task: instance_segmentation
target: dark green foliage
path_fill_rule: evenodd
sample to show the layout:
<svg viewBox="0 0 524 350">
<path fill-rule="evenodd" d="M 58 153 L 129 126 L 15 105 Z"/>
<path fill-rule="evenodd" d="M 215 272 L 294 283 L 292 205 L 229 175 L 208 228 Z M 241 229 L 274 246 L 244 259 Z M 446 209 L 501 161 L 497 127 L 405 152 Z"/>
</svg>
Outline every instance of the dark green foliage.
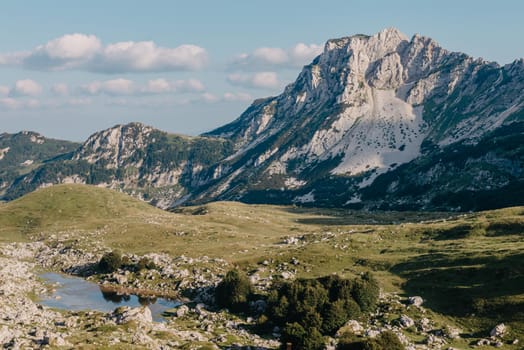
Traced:
<svg viewBox="0 0 524 350">
<path fill-rule="evenodd" d="M 365 274 L 362 279 L 356 281 L 352 289 L 352 295 L 354 299 L 360 307 L 361 311 L 368 311 L 372 310 L 375 306 L 378 299 L 380 290 L 377 281 L 372 278 L 370 274 Z"/>
<path fill-rule="evenodd" d="M 332 335 L 350 319 L 359 318 L 362 306 L 364 310 L 370 310 L 377 302 L 379 290 L 375 280 L 369 275 L 365 275 L 361 278 L 354 281 L 348 280 L 334 275 L 315 279 L 303 279 L 288 283 L 284 283 L 277 287 L 268 295 L 268 319 L 283 329 L 282 337 L 293 344 L 293 349 L 311 349 L 322 348 L 323 344 L 322 335 Z"/>
<path fill-rule="evenodd" d="M 103 255 L 98 264 L 98 270 L 103 273 L 110 273 L 115 271 L 122 266 L 122 257 L 120 252 L 116 251 L 112 251 L 107 253 Z"/>
<path fill-rule="evenodd" d="M 356 336 L 350 333 L 346 333 L 342 335 L 337 346 L 336 350 L 404 350 L 404 347 L 396 335 L 391 331 L 384 331 L 379 335 L 375 338 L 371 338 L 363 339 Z"/>
<path fill-rule="evenodd" d="M 34 167 L 73 151 L 80 145 L 72 142 L 44 138 L 37 133 L 29 132 L 21 132 L 16 134 L 10 134 L 4 133 L 0 134 L 0 148 L 3 152 L 0 161 L 0 187 L 8 186 L 14 182 L 20 175 L 30 172 Z M 29 160 L 32 164 L 23 163 Z"/>
<path fill-rule="evenodd" d="M 323 320 L 321 329 L 324 334 L 334 334 L 351 316 L 346 313 L 345 305 L 346 301 L 342 300 L 338 300 L 327 304 L 324 308 L 322 315 Z"/>
<path fill-rule="evenodd" d="M 146 269 L 150 270 L 155 269 L 157 268 L 156 264 L 152 260 L 145 257 L 142 257 L 137 264 L 137 270 L 142 270 Z"/>
<path fill-rule="evenodd" d="M 308 329 L 304 329 L 299 323 L 296 322 L 292 323 L 287 323 L 284 328 L 281 339 L 283 349 L 286 349 L 288 343 L 292 343 L 292 350 L 319 350 L 324 349 L 325 345 L 324 340 L 322 335 L 317 328 L 313 327 Z"/>
<path fill-rule="evenodd" d="M 230 270 L 216 288 L 215 295 L 216 303 L 221 307 L 225 307 L 237 312 L 246 310 L 248 299 L 253 289 L 252 285 L 248 278 L 237 270 Z"/>
<path fill-rule="evenodd" d="M 404 347 L 400 341 L 396 334 L 391 331 L 384 331 L 378 336 L 377 336 L 376 340 L 377 344 L 381 347 L 378 349 L 387 350 L 404 350 Z"/>
</svg>

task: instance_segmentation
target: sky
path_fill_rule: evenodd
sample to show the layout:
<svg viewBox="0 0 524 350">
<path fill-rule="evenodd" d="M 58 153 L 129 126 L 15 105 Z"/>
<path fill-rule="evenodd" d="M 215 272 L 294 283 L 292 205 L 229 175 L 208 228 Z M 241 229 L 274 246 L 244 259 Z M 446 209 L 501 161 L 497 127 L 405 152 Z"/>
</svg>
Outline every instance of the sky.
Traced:
<svg viewBox="0 0 524 350">
<path fill-rule="evenodd" d="M 136 1 L 4 0 L 0 9 L 0 132 L 37 131 L 48 137 L 79 141 L 83 141 L 92 133 L 115 125 L 136 121 L 173 133 L 197 135 L 236 119 L 257 98 L 278 95 L 321 50 L 328 39 L 359 34 L 374 34 L 385 28 L 395 27 L 410 37 L 416 33 L 433 38 L 444 48 L 504 64 L 524 56 L 524 1 L 516 0 L 418 0 L 383 0 L 264 1 L 250 0 Z"/>
</svg>

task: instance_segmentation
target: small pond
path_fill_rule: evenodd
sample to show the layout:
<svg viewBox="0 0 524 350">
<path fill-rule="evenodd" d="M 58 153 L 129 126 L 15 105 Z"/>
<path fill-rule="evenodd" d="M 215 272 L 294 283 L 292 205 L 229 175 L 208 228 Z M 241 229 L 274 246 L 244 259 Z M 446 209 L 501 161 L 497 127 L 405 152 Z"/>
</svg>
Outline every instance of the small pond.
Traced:
<svg viewBox="0 0 524 350">
<path fill-rule="evenodd" d="M 58 283 L 56 290 L 53 294 L 40 300 L 40 304 L 50 307 L 59 309 L 76 311 L 83 310 L 95 310 L 105 312 L 110 312 L 120 306 L 125 306 L 136 307 L 146 305 L 150 308 L 154 321 L 161 322 L 165 321 L 161 314 L 166 310 L 177 306 L 181 304 L 178 300 L 159 298 L 142 298 L 135 295 L 121 295 L 115 292 L 103 292 L 98 284 L 87 281 L 81 278 L 69 276 L 57 273 L 44 273 L 39 276 L 49 283 L 53 284 Z"/>
</svg>

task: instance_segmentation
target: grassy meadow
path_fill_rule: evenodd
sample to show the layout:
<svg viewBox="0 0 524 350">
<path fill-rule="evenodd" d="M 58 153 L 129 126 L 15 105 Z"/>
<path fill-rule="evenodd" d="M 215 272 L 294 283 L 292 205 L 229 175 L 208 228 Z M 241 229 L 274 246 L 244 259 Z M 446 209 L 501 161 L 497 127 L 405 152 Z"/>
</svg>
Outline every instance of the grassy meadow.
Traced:
<svg viewBox="0 0 524 350">
<path fill-rule="evenodd" d="M 425 305 L 436 319 L 460 325 L 465 333 L 482 337 L 497 323 L 504 322 L 515 337 L 524 341 L 524 207 L 519 207 L 476 213 L 364 212 L 335 209 L 315 209 L 285 206 L 249 205 L 233 202 L 218 202 L 196 207 L 185 207 L 172 212 L 162 211 L 121 193 L 96 187 L 79 185 L 61 185 L 39 190 L 14 201 L 0 204 L 0 242 L 22 241 L 41 239 L 72 232 L 87 239 L 83 241 L 86 249 L 91 245 L 102 245 L 125 252 L 142 254 L 152 252 L 198 257 L 203 256 L 222 258 L 247 270 L 252 269 L 265 261 L 276 268 L 282 264 L 292 265 L 298 277 L 314 277 L 335 273 L 348 278 L 370 270 L 378 280 L 383 290 L 407 296 L 420 295 L 426 300 Z"/>
</svg>

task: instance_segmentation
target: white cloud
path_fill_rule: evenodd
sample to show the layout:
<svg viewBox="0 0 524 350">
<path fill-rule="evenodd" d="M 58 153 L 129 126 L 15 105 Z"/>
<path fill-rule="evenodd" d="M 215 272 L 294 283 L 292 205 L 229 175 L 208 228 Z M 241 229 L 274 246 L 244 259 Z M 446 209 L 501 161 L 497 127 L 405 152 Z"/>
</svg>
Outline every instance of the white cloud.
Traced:
<svg viewBox="0 0 524 350">
<path fill-rule="evenodd" d="M 214 94 L 210 93 L 203 93 L 201 96 L 202 100 L 203 100 L 206 102 L 210 102 L 210 103 L 214 102 L 218 102 L 220 99 L 219 97 Z"/>
<path fill-rule="evenodd" d="M 239 55 L 235 58 L 230 66 L 231 69 L 254 70 L 258 70 L 268 68 L 277 68 L 275 67 L 292 68 L 301 67 L 306 64 L 310 63 L 315 57 L 321 53 L 323 49 L 321 45 L 312 44 L 308 45 L 303 43 L 299 43 L 288 49 L 264 47 L 255 49 L 252 53 L 244 53 Z"/>
<path fill-rule="evenodd" d="M 273 72 L 260 72 L 251 74 L 242 73 L 238 73 L 230 74 L 226 79 L 233 85 L 241 86 L 251 88 L 273 89 L 278 88 L 281 84 L 278 78 L 277 73 Z"/>
<path fill-rule="evenodd" d="M 253 98 L 250 94 L 242 92 L 233 93 L 231 92 L 227 92 L 223 95 L 223 99 L 226 101 L 232 101 L 230 102 L 238 101 L 251 101 L 254 99 Z"/>
<path fill-rule="evenodd" d="M 51 58 L 66 60 L 71 59 L 88 59 L 96 54 L 102 46 L 100 41 L 96 36 L 80 34 L 76 33 L 76 34 L 65 35 L 59 38 L 50 41 L 44 45 L 37 47 L 35 51 L 44 53 L 46 55 Z"/>
<path fill-rule="evenodd" d="M 8 95 L 10 90 L 9 87 L 5 86 L 0 86 L 0 95 L 5 96 L 7 96 Z"/>
<path fill-rule="evenodd" d="M 151 41 L 135 42 L 131 41 L 114 43 L 103 46 L 99 38 L 95 36 L 76 33 L 65 35 L 38 46 L 31 51 L 0 54 L 0 65 L 20 66 L 25 68 L 45 71 L 75 69 L 109 74 L 129 72 L 151 72 L 174 71 L 196 70 L 204 68 L 208 61 L 208 53 L 204 48 L 194 45 L 182 45 L 172 48 L 160 47 Z"/>
<path fill-rule="evenodd" d="M 9 92 L 9 96 L 11 97 L 30 96 L 34 97 L 40 95 L 42 92 L 42 87 L 36 82 L 30 79 L 25 79 L 23 80 L 18 80 L 13 88 Z"/>
<path fill-rule="evenodd" d="M 293 47 L 288 50 L 289 54 L 290 60 L 294 65 L 302 66 L 309 63 L 317 56 L 323 51 L 323 46 L 314 44 L 307 45 L 303 43 L 298 43 Z"/>
<path fill-rule="evenodd" d="M 206 92 L 201 94 L 198 98 L 188 99 L 182 101 L 182 104 L 199 103 L 203 102 L 207 103 L 228 102 L 239 102 L 252 101 L 253 97 L 249 94 L 244 92 L 227 92 L 222 95 L 213 94 L 213 93 Z"/>
<path fill-rule="evenodd" d="M 206 90 L 202 82 L 196 79 L 181 80 L 173 81 L 169 81 L 160 77 L 159 79 L 149 80 L 144 88 L 142 88 L 142 92 L 146 93 L 157 94 L 174 92 L 178 93 L 191 92 L 200 92 Z"/>
<path fill-rule="evenodd" d="M 69 88 L 67 84 L 63 83 L 59 83 L 54 85 L 50 89 L 52 93 L 57 96 L 68 96 L 69 94 Z"/>
<path fill-rule="evenodd" d="M 134 95 L 142 95 L 159 94 L 176 93 L 201 92 L 205 90 L 205 88 L 201 81 L 194 79 L 170 81 L 163 78 L 150 80 L 142 86 L 128 79 L 119 78 L 105 81 L 96 81 L 83 85 L 78 89 L 81 94 L 92 95 L 98 95 L 103 94 L 115 96 Z"/>
<path fill-rule="evenodd" d="M 111 73 L 136 72 L 156 72 L 186 70 L 196 70 L 204 68 L 207 63 L 208 59 L 207 51 L 199 46 L 191 45 L 182 45 L 175 48 L 167 48 L 159 47 L 153 42 L 133 42 L 129 41 L 108 45 L 93 61 L 88 64 L 88 70 L 96 72 Z"/>
<path fill-rule="evenodd" d="M 133 81 L 126 79 L 119 78 L 119 79 L 108 80 L 103 82 L 99 81 L 95 81 L 80 87 L 81 92 L 89 95 L 93 95 L 106 94 L 115 96 L 122 95 L 129 95 L 134 94 L 135 90 Z"/>
<path fill-rule="evenodd" d="M 20 107 L 21 103 L 21 102 L 15 99 L 11 98 L 0 98 L 0 106 L 9 109 L 15 109 Z"/>
</svg>

